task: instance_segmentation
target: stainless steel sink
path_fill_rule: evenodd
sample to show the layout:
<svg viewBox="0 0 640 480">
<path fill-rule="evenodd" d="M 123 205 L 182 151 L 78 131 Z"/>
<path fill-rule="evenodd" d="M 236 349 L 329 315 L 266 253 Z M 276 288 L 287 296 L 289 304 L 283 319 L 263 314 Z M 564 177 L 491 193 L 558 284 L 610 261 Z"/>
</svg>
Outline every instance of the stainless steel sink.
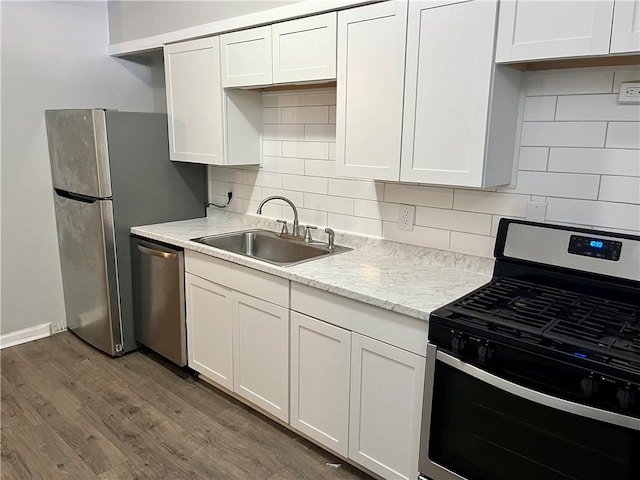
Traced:
<svg viewBox="0 0 640 480">
<path fill-rule="evenodd" d="M 190 239 L 193 241 L 234 253 L 246 256 L 277 265 L 282 266 L 288 266 L 344 252 L 352 249 L 344 246 L 336 246 L 329 248 L 328 244 L 317 242 L 308 243 L 291 236 L 282 236 L 272 231 L 260 229 L 254 229 L 225 234 L 201 237 Z"/>
</svg>

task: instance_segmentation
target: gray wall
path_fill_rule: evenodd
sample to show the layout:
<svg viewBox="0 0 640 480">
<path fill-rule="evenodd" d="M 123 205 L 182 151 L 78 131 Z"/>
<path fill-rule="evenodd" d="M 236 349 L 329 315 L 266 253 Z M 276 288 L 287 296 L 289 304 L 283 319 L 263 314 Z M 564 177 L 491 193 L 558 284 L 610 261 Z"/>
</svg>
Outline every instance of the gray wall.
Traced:
<svg viewBox="0 0 640 480">
<path fill-rule="evenodd" d="M 0 334 L 5 334 L 52 321 L 55 329 L 66 328 L 48 152 L 44 120 L 44 109 L 100 107 L 141 111 L 154 111 L 151 70 L 146 64 L 107 57 L 108 33 L 107 4 L 102 1 L 80 2 L 15 2 L 3 0 L 0 4 L 1 30 L 1 168 L 0 199 L 2 226 L 0 246 L 1 287 Z"/>
<path fill-rule="evenodd" d="M 118 1 L 109 1 L 109 31 L 110 43 L 118 43 L 160 34 L 230 18 L 295 3 L 302 0 L 231 0 L 197 1 Z"/>
</svg>

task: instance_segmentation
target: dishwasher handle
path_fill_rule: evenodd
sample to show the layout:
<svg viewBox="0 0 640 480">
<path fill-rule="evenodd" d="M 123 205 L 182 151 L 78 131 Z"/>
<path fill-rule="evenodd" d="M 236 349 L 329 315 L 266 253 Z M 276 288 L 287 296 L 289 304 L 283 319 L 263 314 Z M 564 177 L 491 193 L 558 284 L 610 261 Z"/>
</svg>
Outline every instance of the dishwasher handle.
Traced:
<svg viewBox="0 0 640 480">
<path fill-rule="evenodd" d="M 146 247 L 138 243 L 136 248 L 142 253 L 166 259 L 175 259 L 178 255 L 175 253 L 171 253 Z"/>
</svg>

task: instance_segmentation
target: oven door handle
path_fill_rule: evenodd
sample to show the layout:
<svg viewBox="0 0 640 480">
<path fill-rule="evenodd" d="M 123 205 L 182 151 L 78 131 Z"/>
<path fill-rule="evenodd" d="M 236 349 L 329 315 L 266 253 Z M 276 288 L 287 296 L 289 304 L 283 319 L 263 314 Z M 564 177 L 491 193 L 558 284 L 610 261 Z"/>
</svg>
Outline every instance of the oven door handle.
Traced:
<svg viewBox="0 0 640 480">
<path fill-rule="evenodd" d="M 494 387 L 522 398 L 554 409 L 578 415 L 595 420 L 635 430 L 640 432 L 640 419 L 573 402 L 527 388 L 506 380 L 465 362 L 448 354 L 438 350 L 435 356 L 436 359 L 458 370 Z M 438 348 L 428 344 L 428 348 Z"/>
</svg>

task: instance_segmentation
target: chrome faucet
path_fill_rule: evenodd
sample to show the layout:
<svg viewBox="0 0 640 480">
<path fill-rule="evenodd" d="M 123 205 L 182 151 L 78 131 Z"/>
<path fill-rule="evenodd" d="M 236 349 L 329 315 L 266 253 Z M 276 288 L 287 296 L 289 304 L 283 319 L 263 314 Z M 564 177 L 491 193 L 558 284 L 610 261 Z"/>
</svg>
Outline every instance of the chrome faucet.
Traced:
<svg viewBox="0 0 640 480">
<path fill-rule="evenodd" d="M 293 227 L 293 235 L 298 237 L 298 231 L 299 221 L 297 208 L 295 206 L 292 201 L 285 197 L 281 196 L 273 195 L 275 196 L 270 196 L 262 200 L 259 205 L 257 209 L 257 214 L 262 214 L 262 209 L 264 205 L 268 202 L 272 200 L 281 200 L 289 204 L 292 209 L 294 214 Z"/>
</svg>

